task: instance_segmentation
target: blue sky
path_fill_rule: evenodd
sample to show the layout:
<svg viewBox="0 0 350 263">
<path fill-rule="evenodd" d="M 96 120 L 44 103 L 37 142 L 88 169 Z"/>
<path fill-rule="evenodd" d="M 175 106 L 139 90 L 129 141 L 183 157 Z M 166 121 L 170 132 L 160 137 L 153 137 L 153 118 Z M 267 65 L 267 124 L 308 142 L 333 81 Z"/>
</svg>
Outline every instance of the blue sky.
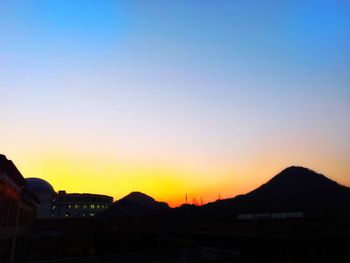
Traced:
<svg viewBox="0 0 350 263">
<path fill-rule="evenodd" d="M 100 154 L 112 159 L 151 163 L 192 172 L 195 178 L 214 176 L 224 183 L 227 173 L 236 178 L 244 174 L 250 184 L 257 184 L 285 165 L 300 164 L 329 173 L 344 183 L 349 183 L 350 129 L 350 76 L 350 5 L 345 1 L 92 1 L 5 1 L 0 2 L 0 92 L 2 99 L 0 117 L 2 124 L 0 143 L 4 152 L 14 159 L 19 159 L 25 171 L 31 172 L 25 160 L 39 160 L 46 156 L 57 153 L 76 156 Z M 262 171 L 260 178 L 256 170 Z"/>
</svg>

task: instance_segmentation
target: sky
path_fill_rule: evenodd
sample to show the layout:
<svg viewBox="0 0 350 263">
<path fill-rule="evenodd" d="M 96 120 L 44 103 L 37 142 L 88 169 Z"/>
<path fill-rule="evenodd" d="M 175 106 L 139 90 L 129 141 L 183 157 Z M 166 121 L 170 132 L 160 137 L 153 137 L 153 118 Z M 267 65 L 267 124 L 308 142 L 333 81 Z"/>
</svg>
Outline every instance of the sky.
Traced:
<svg viewBox="0 0 350 263">
<path fill-rule="evenodd" d="M 13 160 L 25 177 L 40 177 L 50 182 L 56 190 L 108 194 L 118 199 L 133 191 L 141 191 L 173 206 L 183 203 L 187 192 L 190 202 L 208 202 L 245 193 L 262 184 L 283 169 L 291 165 L 305 166 L 321 173 L 344 185 L 350 185 L 350 7 L 349 1 L 224 1 L 191 0 L 165 1 L 43 0 L 1 0 L 0 8 L 0 152 Z"/>
</svg>

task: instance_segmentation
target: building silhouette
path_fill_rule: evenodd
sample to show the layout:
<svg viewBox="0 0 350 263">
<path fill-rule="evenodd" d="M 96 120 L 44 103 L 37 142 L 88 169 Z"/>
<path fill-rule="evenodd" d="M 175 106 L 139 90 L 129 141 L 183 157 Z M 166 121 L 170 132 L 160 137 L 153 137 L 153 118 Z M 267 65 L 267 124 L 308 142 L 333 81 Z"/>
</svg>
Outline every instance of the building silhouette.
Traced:
<svg viewBox="0 0 350 263">
<path fill-rule="evenodd" d="M 56 194 L 51 184 L 44 180 L 39 178 L 26 178 L 27 184 L 28 189 L 36 195 L 40 201 L 40 202 L 37 207 L 36 216 L 37 219 L 44 219 L 49 218 L 51 217 L 51 213 L 52 201 L 55 197 Z"/>
<path fill-rule="evenodd" d="M 113 201 L 113 197 L 105 195 L 86 193 L 68 193 L 62 190 L 56 193 L 52 185 L 48 182 L 40 178 L 27 178 L 28 189 L 34 193 L 40 201 L 37 211 L 36 216 L 37 219 L 64 218 L 76 218 L 93 217 L 100 212 L 110 207 Z"/>
<path fill-rule="evenodd" d="M 112 197 L 105 195 L 94 194 L 90 194 L 84 193 L 85 194 L 71 193 L 66 193 L 66 191 L 59 191 L 58 193 L 52 201 L 52 209 L 51 216 L 54 218 L 70 218 L 93 217 L 100 212 L 108 208 L 112 205 L 113 199 Z"/>
<path fill-rule="evenodd" d="M 8 160 L 5 155 L 0 155 L 0 262 L 3 263 L 22 262 L 24 257 L 30 230 L 30 226 L 35 216 L 35 212 L 38 201 L 34 194 L 29 191 L 26 187 L 27 183 L 20 172 L 12 161 Z"/>
</svg>

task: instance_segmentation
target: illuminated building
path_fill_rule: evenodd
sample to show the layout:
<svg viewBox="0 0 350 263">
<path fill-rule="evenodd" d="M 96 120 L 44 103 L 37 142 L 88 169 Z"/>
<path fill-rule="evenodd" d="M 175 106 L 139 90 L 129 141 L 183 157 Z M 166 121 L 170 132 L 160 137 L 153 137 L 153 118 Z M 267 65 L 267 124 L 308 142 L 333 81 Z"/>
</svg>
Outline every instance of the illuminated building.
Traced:
<svg viewBox="0 0 350 263">
<path fill-rule="evenodd" d="M 70 218 L 93 217 L 98 213 L 109 207 L 113 203 L 113 198 L 105 195 L 91 194 L 84 193 L 84 194 L 73 193 L 69 194 L 64 191 L 59 191 L 56 197 L 52 203 L 52 217 L 57 218 Z"/>
<path fill-rule="evenodd" d="M 74 193 L 66 193 L 66 191 L 58 191 L 57 194 L 51 184 L 44 180 L 39 178 L 27 178 L 28 188 L 37 196 L 40 201 L 37 211 L 36 216 L 37 219 L 62 218 L 67 218 L 92 217 L 110 206 L 113 201 L 112 197 L 104 195 L 83 193 L 84 194 Z"/>
<path fill-rule="evenodd" d="M 39 201 L 36 198 L 26 187 L 27 183 L 13 162 L 7 159 L 5 155 L 0 155 L 0 263 L 18 262 L 22 262 L 25 252 L 26 245 L 29 235 L 30 225 L 35 216 L 36 203 Z"/>
</svg>

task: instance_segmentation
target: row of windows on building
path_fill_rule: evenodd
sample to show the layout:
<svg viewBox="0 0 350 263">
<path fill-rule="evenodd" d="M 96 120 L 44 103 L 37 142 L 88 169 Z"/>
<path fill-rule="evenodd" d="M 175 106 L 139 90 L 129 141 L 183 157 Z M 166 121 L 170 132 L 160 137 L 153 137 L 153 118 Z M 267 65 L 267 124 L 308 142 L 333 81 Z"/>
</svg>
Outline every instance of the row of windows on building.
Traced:
<svg viewBox="0 0 350 263">
<path fill-rule="evenodd" d="M 57 217 L 59 218 L 64 217 L 68 218 L 66 217 L 94 217 L 95 215 L 95 213 L 87 211 L 80 212 L 76 211 L 78 212 L 64 212 L 66 213 L 57 212 L 56 214 L 52 214 L 52 217 Z"/>
<path fill-rule="evenodd" d="M 109 207 L 109 205 L 101 204 L 86 204 L 82 205 L 78 204 L 69 204 L 62 207 L 65 209 L 105 209 Z M 63 208 L 59 205 L 53 205 L 52 208 L 54 210 Z"/>
</svg>

